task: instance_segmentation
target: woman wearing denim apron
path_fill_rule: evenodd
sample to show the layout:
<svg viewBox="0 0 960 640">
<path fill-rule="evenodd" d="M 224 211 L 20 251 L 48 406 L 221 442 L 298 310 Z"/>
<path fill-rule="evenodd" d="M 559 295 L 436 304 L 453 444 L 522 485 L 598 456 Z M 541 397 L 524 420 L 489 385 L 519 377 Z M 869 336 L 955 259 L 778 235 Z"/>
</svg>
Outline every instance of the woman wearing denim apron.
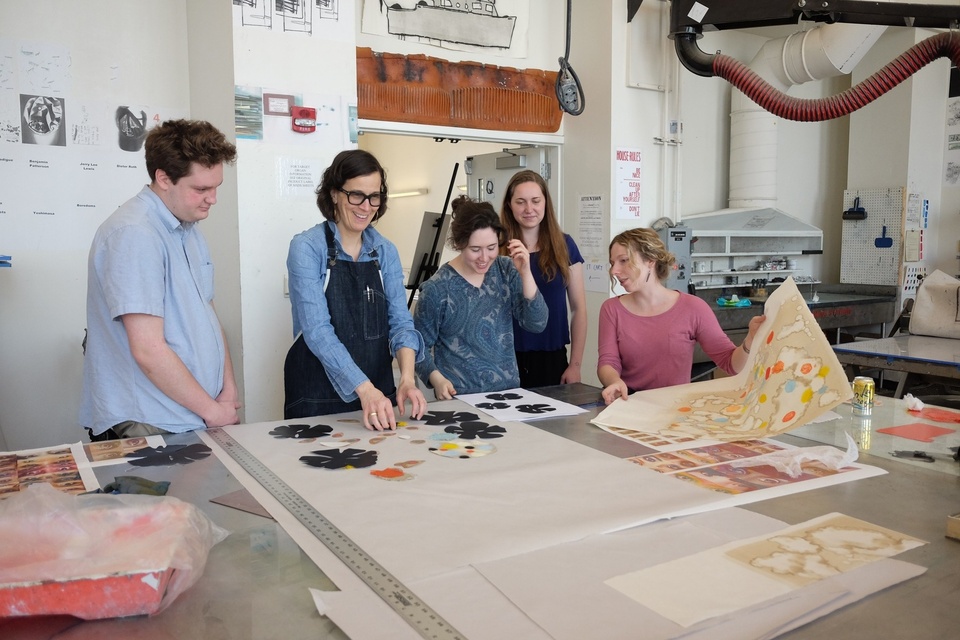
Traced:
<svg viewBox="0 0 960 640">
<path fill-rule="evenodd" d="M 325 171 L 317 191 L 317 204 L 326 221 L 292 238 L 287 263 L 295 342 L 288 352 L 284 367 L 284 420 L 362 410 L 365 428 L 380 430 L 396 428 L 395 402 L 402 416 L 406 401 L 411 403 L 411 416 L 418 418 L 425 412 L 426 400 L 416 384 L 414 365 L 424 354 L 423 340 L 414 325 L 406 304 L 401 263 L 396 247 L 370 225 L 385 214 L 387 207 L 387 187 L 384 170 L 373 154 L 360 150 L 342 151 Z M 399 385 L 395 386 L 392 362 L 395 356 L 400 367 Z"/>
</svg>

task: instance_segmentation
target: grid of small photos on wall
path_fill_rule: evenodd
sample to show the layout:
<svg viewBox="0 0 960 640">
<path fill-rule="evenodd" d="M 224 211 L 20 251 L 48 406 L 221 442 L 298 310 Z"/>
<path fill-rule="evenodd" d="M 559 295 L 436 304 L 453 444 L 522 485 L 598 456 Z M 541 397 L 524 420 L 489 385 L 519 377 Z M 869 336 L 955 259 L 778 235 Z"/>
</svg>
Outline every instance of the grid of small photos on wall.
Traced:
<svg viewBox="0 0 960 640">
<path fill-rule="evenodd" d="M 842 224 L 841 283 L 899 286 L 903 252 L 905 188 L 848 190 L 844 192 L 843 206 L 844 218 Z"/>
</svg>

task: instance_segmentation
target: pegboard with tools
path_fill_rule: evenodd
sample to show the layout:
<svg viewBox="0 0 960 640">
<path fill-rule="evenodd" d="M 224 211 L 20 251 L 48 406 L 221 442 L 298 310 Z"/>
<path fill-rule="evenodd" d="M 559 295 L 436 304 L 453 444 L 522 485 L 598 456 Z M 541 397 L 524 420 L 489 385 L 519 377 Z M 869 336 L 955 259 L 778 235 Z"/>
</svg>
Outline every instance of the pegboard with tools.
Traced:
<svg viewBox="0 0 960 640">
<path fill-rule="evenodd" d="M 861 284 L 901 286 L 901 269 L 903 261 L 905 198 L 905 188 L 900 188 L 848 190 L 844 192 L 843 208 L 841 264 L 840 282 L 846 284 Z"/>
</svg>

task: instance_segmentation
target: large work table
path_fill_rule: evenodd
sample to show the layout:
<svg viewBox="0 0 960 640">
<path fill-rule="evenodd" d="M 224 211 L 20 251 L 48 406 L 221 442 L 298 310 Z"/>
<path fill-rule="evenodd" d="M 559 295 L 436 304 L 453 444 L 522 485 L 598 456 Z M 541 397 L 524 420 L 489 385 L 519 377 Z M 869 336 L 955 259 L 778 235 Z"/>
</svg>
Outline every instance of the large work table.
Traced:
<svg viewBox="0 0 960 640">
<path fill-rule="evenodd" d="M 894 396 L 900 399 L 909 387 L 910 381 L 919 378 L 941 378 L 960 386 L 960 340 L 948 338 L 902 334 L 888 338 L 857 341 L 834 346 L 834 350 L 840 362 L 850 368 L 854 375 L 858 375 L 864 370 L 876 369 L 901 373 Z"/>
<path fill-rule="evenodd" d="M 243 487 L 214 455 L 187 465 L 143 468 L 122 464 L 97 468 L 98 478 L 103 485 L 124 474 L 172 481 L 169 494 L 194 503 L 232 535 L 213 548 L 200 581 L 158 616 L 83 622 L 66 616 L 0 620 L 0 639 L 36 638 L 78 639 L 130 637 L 142 640 L 340 638 L 346 637 L 332 622 L 318 614 L 308 589 L 334 590 L 334 586 L 274 520 L 210 502 Z M 938 452 L 936 464 L 898 460 L 889 455 L 890 447 L 932 450 L 930 445 L 902 440 L 897 444 L 875 430 L 909 420 L 902 400 L 883 399 L 870 421 L 851 417 L 849 404 L 838 407 L 841 420 L 804 427 L 780 438 L 792 445 L 809 446 L 821 441 L 843 447 L 843 430 L 851 434 L 866 450 L 859 461 L 887 470 L 889 474 L 750 504 L 747 509 L 793 524 L 836 511 L 923 539 L 930 543 L 897 557 L 928 568 L 922 576 L 876 594 L 786 634 L 783 638 L 835 638 L 873 640 L 880 638 L 952 638 L 960 627 L 960 542 L 944 537 L 947 515 L 960 512 L 960 465 Z M 589 412 L 572 418 L 544 419 L 531 424 L 612 455 L 625 458 L 650 451 L 643 446 L 615 436 L 587 423 L 601 409 L 598 389 L 580 384 L 537 390 L 546 395 L 589 408 Z M 169 437 L 168 444 L 198 442 L 194 433 Z"/>
</svg>

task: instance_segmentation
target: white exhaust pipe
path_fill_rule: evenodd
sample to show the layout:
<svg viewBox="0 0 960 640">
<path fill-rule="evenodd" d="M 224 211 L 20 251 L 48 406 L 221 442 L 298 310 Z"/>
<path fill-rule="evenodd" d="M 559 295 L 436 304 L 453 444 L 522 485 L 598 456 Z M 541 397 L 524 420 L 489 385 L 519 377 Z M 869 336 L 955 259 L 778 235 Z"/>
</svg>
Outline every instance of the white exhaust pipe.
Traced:
<svg viewBox="0 0 960 640">
<path fill-rule="evenodd" d="M 747 66 L 776 88 L 786 92 L 793 85 L 850 73 L 887 27 L 845 24 L 829 24 L 767 42 Z M 778 117 L 763 109 L 735 88 L 731 100 L 730 166 L 728 204 L 730 208 L 776 208 L 777 190 Z"/>
</svg>

